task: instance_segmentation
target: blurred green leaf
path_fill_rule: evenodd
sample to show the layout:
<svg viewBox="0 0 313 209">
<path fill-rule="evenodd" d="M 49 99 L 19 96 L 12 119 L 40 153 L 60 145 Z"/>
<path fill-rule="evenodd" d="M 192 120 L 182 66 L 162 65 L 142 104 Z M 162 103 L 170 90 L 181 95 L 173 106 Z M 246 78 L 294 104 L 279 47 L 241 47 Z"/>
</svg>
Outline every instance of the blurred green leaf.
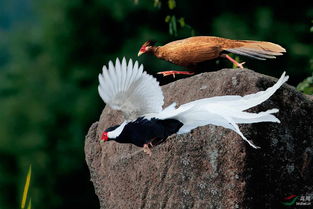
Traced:
<svg viewBox="0 0 313 209">
<path fill-rule="evenodd" d="M 234 55 L 234 60 L 239 63 L 241 63 L 240 57 L 236 55 Z M 238 66 L 233 63 L 233 68 L 238 68 Z"/>
<path fill-rule="evenodd" d="M 170 14 L 169 16 L 168 14 L 165 19 L 166 24 L 167 23 L 170 22 L 171 18 Z"/>
<path fill-rule="evenodd" d="M 185 25 L 185 20 L 182 16 L 178 21 L 181 27 L 184 27 Z"/>
<path fill-rule="evenodd" d="M 154 0 L 154 7 L 161 8 L 162 3 L 161 2 L 160 0 Z"/>
<path fill-rule="evenodd" d="M 176 20 L 177 22 L 175 15 L 171 16 L 167 16 L 165 20 L 166 21 L 168 21 L 169 29 L 169 34 L 175 36 L 179 35 L 178 34 L 177 29 L 177 25 Z"/>
<path fill-rule="evenodd" d="M 298 90 L 306 94 L 313 95 L 313 73 L 312 76 L 311 76 L 307 78 L 303 81 L 297 85 L 297 90 Z"/>
<path fill-rule="evenodd" d="M 169 34 L 172 35 L 173 35 L 173 31 L 172 20 L 171 22 L 172 18 L 171 17 L 169 24 L 168 23 L 169 27 Z"/>
<path fill-rule="evenodd" d="M 191 29 L 191 36 L 195 36 L 196 34 L 194 29 Z"/>
<path fill-rule="evenodd" d="M 175 15 L 172 16 L 172 20 L 171 23 L 172 21 L 173 35 L 176 36 L 177 36 L 177 28 L 176 19 Z"/>
<path fill-rule="evenodd" d="M 26 202 L 27 200 L 29 188 L 31 179 L 31 166 L 30 164 L 26 178 L 26 180 L 23 192 L 21 205 L 21 209 L 24 209 L 25 207 Z M 31 204 L 30 202 L 29 205 Z"/>
<path fill-rule="evenodd" d="M 174 0 L 168 0 L 168 5 L 169 9 L 173 10 L 176 6 L 176 1 Z"/>
<path fill-rule="evenodd" d="M 31 209 L 31 200 L 30 198 L 27 209 Z"/>
</svg>

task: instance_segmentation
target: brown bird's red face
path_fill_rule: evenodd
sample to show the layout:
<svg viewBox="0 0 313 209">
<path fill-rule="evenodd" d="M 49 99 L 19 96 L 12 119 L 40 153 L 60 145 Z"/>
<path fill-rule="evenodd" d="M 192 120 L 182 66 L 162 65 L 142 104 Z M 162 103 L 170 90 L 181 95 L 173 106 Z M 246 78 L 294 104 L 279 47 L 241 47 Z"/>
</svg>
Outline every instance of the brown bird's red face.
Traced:
<svg viewBox="0 0 313 209">
<path fill-rule="evenodd" d="M 155 41 L 148 40 L 150 41 L 146 41 L 141 47 L 138 53 L 138 57 L 139 56 L 147 52 L 149 52 L 149 50 L 150 50 L 153 45 L 154 47 Z"/>
<path fill-rule="evenodd" d="M 108 132 L 103 132 L 102 137 L 101 135 L 101 140 L 106 141 L 108 141 Z"/>
</svg>

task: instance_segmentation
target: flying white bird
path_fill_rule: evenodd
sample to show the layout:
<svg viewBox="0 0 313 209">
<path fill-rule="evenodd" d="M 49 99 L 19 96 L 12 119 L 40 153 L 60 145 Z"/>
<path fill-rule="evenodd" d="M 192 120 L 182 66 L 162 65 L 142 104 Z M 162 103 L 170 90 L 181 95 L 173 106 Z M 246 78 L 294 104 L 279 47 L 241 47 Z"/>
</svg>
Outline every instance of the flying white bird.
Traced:
<svg viewBox="0 0 313 209">
<path fill-rule="evenodd" d="M 143 65 L 139 65 L 137 61 L 134 64 L 130 58 L 128 65 L 124 57 L 121 63 L 117 58 L 115 65 L 110 61 L 107 68 L 105 65 L 101 74 L 99 74 L 99 83 L 98 90 L 103 101 L 113 109 L 120 110 L 124 113 L 125 120 L 122 124 L 106 129 L 103 133 L 101 139 L 105 141 L 112 140 L 121 143 L 131 143 L 143 148 L 146 153 L 151 155 L 150 147 L 165 140 L 169 135 L 187 133 L 198 127 L 210 124 L 224 127 L 233 130 L 238 134 L 254 148 L 259 148 L 246 138 L 239 129 L 238 124 L 245 124 L 263 122 L 281 122 L 272 114 L 278 112 L 278 109 L 271 109 L 264 112 L 254 113 L 244 112 L 248 109 L 260 104 L 265 101 L 277 91 L 288 79 L 284 72 L 275 85 L 263 91 L 244 96 L 230 95 L 199 99 L 182 105 L 176 108 L 176 102 L 162 110 L 164 97 L 159 84 L 154 77 L 143 71 Z"/>
</svg>

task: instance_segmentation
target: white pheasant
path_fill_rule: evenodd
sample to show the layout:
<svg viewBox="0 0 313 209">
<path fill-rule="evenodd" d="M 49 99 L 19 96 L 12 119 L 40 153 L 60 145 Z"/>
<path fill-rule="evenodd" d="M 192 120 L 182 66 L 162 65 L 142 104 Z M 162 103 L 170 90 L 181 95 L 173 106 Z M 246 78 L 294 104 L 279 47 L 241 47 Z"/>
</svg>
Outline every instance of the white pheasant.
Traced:
<svg viewBox="0 0 313 209">
<path fill-rule="evenodd" d="M 230 95 L 199 99 L 182 105 L 177 108 L 175 103 L 174 103 L 162 110 L 164 97 L 161 89 L 155 78 L 143 71 L 143 65 L 139 65 L 137 61 L 133 64 L 131 58 L 127 64 L 124 57 L 121 63 L 117 58 L 114 66 L 110 60 L 108 67 L 104 66 L 102 74 L 99 74 L 99 85 L 98 90 L 103 101 L 113 109 L 120 110 L 123 112 L 126 120 L 122 124 L 106 129 L 103 133 L 101 139 L 105 141 L 110 140 L 114 140 L 120 143 L 131 143 L 144 148 L 145 152 L 151 154 L 149 147 L 153 143 L 162 141 L 172 134 L 181 134 L 186 133 L 197 127 L 204 126 L 210 124 L 224 127 L 233 130 L 238 134 L 254 148 L 259 148 L 246 138 L 239 129 L 238 124 L 242 124 L 264 122 L 281 122 L 272 114 L 278 112 L 278 109 L 271 109 L 264 112 L 254 113 L 245 112 L 245 110 L 260 104 L 265 101 L 277 91 L 288 79 L 284 72 L 275 85 L 263 91 L 244 96 Z"/>
</svg>

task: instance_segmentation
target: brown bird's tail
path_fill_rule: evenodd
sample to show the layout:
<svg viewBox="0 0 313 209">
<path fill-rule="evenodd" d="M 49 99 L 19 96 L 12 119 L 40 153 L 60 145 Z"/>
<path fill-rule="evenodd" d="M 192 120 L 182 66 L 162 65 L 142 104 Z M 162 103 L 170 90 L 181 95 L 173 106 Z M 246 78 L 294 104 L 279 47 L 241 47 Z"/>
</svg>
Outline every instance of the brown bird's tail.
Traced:
<svg viewBox="0 0 313 209">
<path fill-rule="evenodd" d="M 287 51 L 282 47 L 280 45 L 269 42 L 257 41 L 234 41 L 233 47 L 229 47 L 224 49 L 224 51 L 230 52 L 236 54 L 249 57 L 260 60 L 271 59 L 276 58 L 276 56 L 282 55 L 283 52 Z"/>
</svg>

